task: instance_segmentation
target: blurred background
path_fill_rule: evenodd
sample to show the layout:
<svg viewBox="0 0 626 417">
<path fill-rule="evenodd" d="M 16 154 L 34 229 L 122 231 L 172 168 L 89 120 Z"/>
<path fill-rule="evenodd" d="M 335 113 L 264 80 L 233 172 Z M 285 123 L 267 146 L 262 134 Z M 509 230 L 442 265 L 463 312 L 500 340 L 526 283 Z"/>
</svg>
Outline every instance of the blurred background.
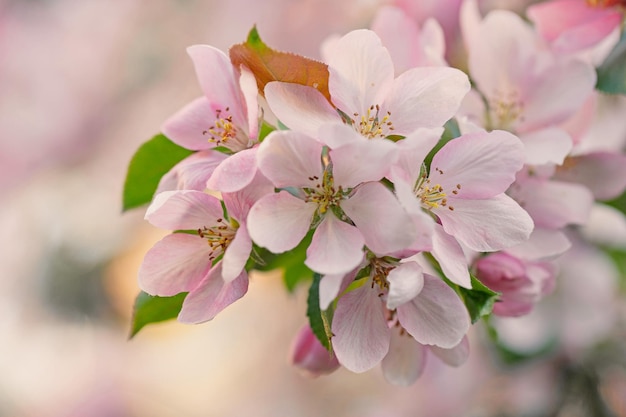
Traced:
<svg viewBox="0 0 626 417">
<path fill-rule="evenodd" d="M 595 416 L 626 416 L 626 305 L 620 295 L 620 270 L 604 253 L 584 245 L 563 264 L 571 277 L 528 318 L 493 324 L 500 332 L 500 344 L 490 346 L 488 331 L 478 325 L 470 335 L 472 354 L 468 363 L 457 369 L 445 367 L 433 357 L 420 381 L 408 389 L 387 385 L 378 368 L 358 376 L 342 370 L 324 378 L 308 379 L 288 363 L 291 340 L 305 320 L 305 288 L 289 295 L 277 274 L 253 275 L 248 295 L 210 322 L 193 327 L 171 322 L 146 327 L 134 340 L 128 340 L 133 300 L 139 290 L 135 276 L 144 254 L 164 233 L 143 222 L 143 209 L 121 213 L 121 195 L 127 164 L 138 146 L 158 132 L 161 122 L 200 93 L 186 47 L 200 42 L 224 49 L 243 40 L 254 23 L 268 45 L 318 58 L 318 45 L 328 35 L 368 26 L 380 1 L 374 0 L 228 0 L 113 0 L 0 0 L 0 417 L 271 416 Z"/>
</svg>

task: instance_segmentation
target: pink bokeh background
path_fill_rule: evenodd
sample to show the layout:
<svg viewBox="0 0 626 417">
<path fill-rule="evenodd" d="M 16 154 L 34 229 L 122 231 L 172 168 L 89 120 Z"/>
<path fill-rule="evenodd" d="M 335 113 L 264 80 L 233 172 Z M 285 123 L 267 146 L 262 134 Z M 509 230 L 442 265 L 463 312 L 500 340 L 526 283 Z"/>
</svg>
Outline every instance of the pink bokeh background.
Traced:
<svg viewBox="0 0 626 417">
<path fill-rule="evenodd" d="M 254 23 L 268 45 L 319 58 L 318 44 L 328 35 L 368 26 L 379 2 L 375 0 L 306 0 L 230 1 L 168 0 L 140 1 L 4 0 L 0 10 L 0 416 L 28 417 L 197 416 L 339 416 L 354 417 L 538 415 L 555 408 L 558 388 L 553 384 L 562 374 L 562 363 L 573 366 L 586 358 L 585 346 L 516 367 L 504 367 L 484 345 L 485 329 L 477 328 L 469 335 L 473 353 L 468 363 L 457 369 L 445 367 L 433 356 L 422 379 L 409 389 L 387 385 L 378 368 L 358 376 L 343 370 L 319 379 L 307 379 L 288 363 L 291 340 L 305 320 L 306 288 L 287 294 L 277 273 L 252 276 L 249 294 L 209 323 L 190 327 L 172 321 L 148 327 L 130 342 L 128 335 L 133 300 L 138 291 L 136 274 L 144 253 L 163 233 L 144 223 L 142 209 L 121 213 L 121 194 L 127 164 L 138 146 L 157 132 L 163 120 L 200 93 L 186 47 L 195 43 L 211 44 L 224 50 L 243 40 Z M 626 339 L 624 302 L 616 302 L 617 271 L 609 267 L 608 283 L 582 282 L 572 288 L 609 287 L 597 305 L 611 304 L 611 321 L 599 338 Z M 601 374 L 600 393 L 616 415 L 626 417 L 626 371 L 612 365 Z M 527 324 L 527 329 L 557 333 Z M 533 340 L 532 330 L 523 341 Z"/>
</svg>

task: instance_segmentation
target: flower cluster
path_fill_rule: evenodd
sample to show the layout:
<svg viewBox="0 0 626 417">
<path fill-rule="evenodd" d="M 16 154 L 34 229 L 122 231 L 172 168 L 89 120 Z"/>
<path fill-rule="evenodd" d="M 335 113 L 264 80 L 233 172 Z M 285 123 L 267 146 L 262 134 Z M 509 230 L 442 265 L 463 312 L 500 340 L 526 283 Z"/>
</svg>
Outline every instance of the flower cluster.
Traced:
<svg viewBox="0 0 626 417">
<path fill-rule="evenodd" d="M 316 376 L 341 366 L 358 373 L 380 364 L 388 381 L 407 386 L 420 377 L 428 350 L 453 367 L 462 364 L 469 354 L 466 333 L 496 300 L 492 313 L 504 316 L 522 315 L 554 288 L 558 270 L 553 260 L 571 246 L 565 228 L 586 223 L 595 201 L 616 197 L 626 188 L 626 158 L 619 147 L 604 146 L 592 133 L 599 96 L 594 92 L 596 72 L 590 59 L 574 54 L 577 29 L 556 27 L 550 15 L 575 3 L 583 15 L 591 7 L 575 0 L 558 0 L 533 6 L 528 12 L 536 27 L 510 11 L 493 11 L 482 17 L 474 0 L 467 0 L 459 11 L 469 73 L 447 65 L 443 30 L 434 19 L 420 27 L 401 8 L 382 7 L 370 30 L 362 29 L 328 41 L 323 48 L 324 63 L 272 50 L 261 42 L 254 28 L 247 42 L 232 48 L 230 56 L 211 46 L 199 45 L 188 48 L 203 94 L 166 121 L 161 131 L 173 144 L 194 152 L 176 164 L 160 180 L 145 217 L 153 225 L 173 232 L 155 245 L 147 254 L 138 274 L 141 288 L 148 294 L 165 298 L 186 292 L 177 319 L 190 324 L 209 320 L 248 291 L 248 271 L 265 267 L 270 258 L 295 256 L 302 247 L 304 270 L 312 271 L 309 321 L 294 344 L 294 362 Z M 254 60 L 266 53 L 275 59 L 269 80 Z M 486 301 L 479 309 L 467 303 L 479 292 Z"/>
</svg>

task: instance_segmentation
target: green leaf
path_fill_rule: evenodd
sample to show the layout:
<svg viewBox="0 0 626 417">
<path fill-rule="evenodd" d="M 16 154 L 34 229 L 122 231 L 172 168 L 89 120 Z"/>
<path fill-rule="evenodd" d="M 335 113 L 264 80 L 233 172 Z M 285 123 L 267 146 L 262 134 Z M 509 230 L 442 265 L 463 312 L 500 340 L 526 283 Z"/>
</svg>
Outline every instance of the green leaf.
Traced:
<svg viewBox="0 0 626 417">
<path fill-rule="evenodd" d="M 620 40 L 601 65 L 597 69 L 598 76 L 597 81 L 596 88 L 604 93 L 615 94 L 626 94 L 626 30 L 621 35 Z"/>
<path fill-rule="evenodd" d="M 171 297 L 164 297 L 152 296 L 144 292 L 140 292 L 136 299 L 134 309 L 130 338 L 134 337 L 142 328 L 151 323 L 156 323 L 176 318 L 181 310 L 183 302 L 188 293 L 181 293 Z"/>
<path fill-rule="evenodd" d="M 444 126 L 444 131 L 441 138 L 434 147 L 429 154 L 425 157 L 424 163 L 429 171 L 431 162 L 435 154 L 446 144 L 451 140 L 456 138 L 461 135 L 460 130 L 458 124 L 455 119 L 449 119 Z"/>
<path fill-rule="evenodd" d="M 472 289 L 470 290 L 459 286 L 457 291 L 468 309 L 472 323 L 478 321 L 481 317 L 489 315 L 493 309 L 494 304 L 497 300 L 500 294 L 488 288 L 472 275 L 471 276 L 471 283 Z"/>
<path fill-rule="evenodd" d="M 231 61 L 236 68 L 243 65 L 254 74 L 260 94 L 264 96 L 264 88 L 267 83 L 273 81 L 280 81 L 309 86 L 318 89 L 330 103 L 330 94 L 328 88 L 328 80 L 329 74 L 327 65 L 323 63 L 295 54 L 273 50 L 262 41 L 255 26 L 249 33 L 246 42 L 232 46 L 229 51 Z"/>
<path fill-rule="evenodd" d="M 265 121 L 262 122 L 258 137 L 259 142 L 263 141 L 267 135 L 277 129 L 273 126 L 272 126 Z"/>
<path fill-rule="evenodd" d="M 247 266 L 247 270 L 256 269 L 262 271 L 269 271 L 280 268 L 283 272 L 283 278 L 286 286 L 289 292 L 293 292 L 299 283 L 312 280 L 314 273 L 304 263 L 306 256 L 306 251 L 312 240 L 313 231 L 310 231 L 294 249 L 280 254 L 275 254 L 265 249 L 254 246 L 254 254 L 251 259 L 252 261 Z"/>
<path fill-rule="evenodd" d="M 319 284 L 322 277 L 320 274 L 315 273 L 311 287 L 310 286 L 307 302 L 307 315 L 311 329 L 323 346 L 330 351 L 332 348 L 331 342 L 332 334 L 331 330 L 332 316 L 332 307 L 326 310 L 321 310 L 319 302 Z"/>
<path fill-rule="evenodd" d="M 162 134 L 158 134 L 148 141 L 141 145 L 132 158 L 129 166 L 124 186 L 123 195 L 123 211 L 134 208 L 150 202 L 161 178 L 165 174 L 175 165 L 183 159 L 192 154 L 193 152 L 175 144 Z"/>
</svg>

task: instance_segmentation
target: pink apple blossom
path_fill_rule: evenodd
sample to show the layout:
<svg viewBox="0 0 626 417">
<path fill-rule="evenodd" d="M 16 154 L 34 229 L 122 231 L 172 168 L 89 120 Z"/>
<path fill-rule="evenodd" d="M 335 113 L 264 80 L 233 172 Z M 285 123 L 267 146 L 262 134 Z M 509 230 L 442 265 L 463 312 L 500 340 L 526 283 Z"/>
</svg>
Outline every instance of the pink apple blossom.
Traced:
<svg viewBox="0 0 626 417">
<path fill-rule="evenodd" d="M 363 279 L 361 286 L 344 294 L 338 299 L 331 328 L 333 333 L 332 344 L 340 364 L 354 372 L 362 372 L 370 369 L 390 355 L 385 364 L 390 379 L 412 383 L 421 373 L 420 345 L 433 345 L 445 348 L 453 348 L 459 343 L 469 328 L 470 322 L 468 312 L 456 293 L 440 279 L 422 272 L 422 268 L 415 262 L 399 262 L 387 257 L 380 258 L 368 257 L 369 276 Z M 408 364 L 411 369 L 399 370 L 398 361 Z M 394 333 L 401 328 L 399 338 Z M 348 275 L 346 279 L 351 279 L 355 275 Z"/>
<path fill-rule="evenodd" d="M 409 137 L 398 144 L 401 149 L 399 163 L 392 173 L 399 199 L 411 214 L 422 216 L 424 212 L 431 214 L 437 221 L 433 238 L 433 254 L 440 263 L 446 274 L 453 282 L 469 288 L 470 283 L 463 252 L 458 242 L 471 249 L 478 251 L 494 251 L 517 245 L 528 238 L 533 228 L 533 223 L 529 215 L 512 199 L 504 193 L 515 178 L 516 172 L 522 167 L 523 149 L 519 139 L 507 132 L 495 131 L 488 133 L 483 131 L 464 135 L 449 142 L 432 158 L 430 172 L 426 173 L 420 162 L 430 150 L 432 144 L 417 137 Z"/>
<path fill-rule="evenodd" d="M 165 122 L 162 128 L 163 133 L 174 142 L 188 149 L 199 151 L 205 151 L 220 147 L 232 155 L 215 165 L 216 157 L 206 152 L 206 166 L 202 171 L 188 162 L 176 167 L 173 175 L 183 176 L 201 173 L 209 180 L 208 188 L 224 192 L 234 192 L 244 187 L 252 181 L 256 171 L 255 156 L 259 130 L 259 109 L 257 101 L 257 86 L 253 75 L 246 68 L 235 69 L 229 59 L 222 51 L 207 45 L 196 45 L 188 48 L 188 52 L 193 61 L 200 85 L 204 96 L 191 102 Z M 187 169 L 194 169 L 194 174 L 184 174 Z M 201 157 L 195 157 L 198 162 Z"/>
<path fill-rule="evenodd" d="M 235 193 L 224 193 L 224 204 L 229 215 L 225 215 L 220 200 L 208 194 L 193 190 L 168 191 L 157 195 L 146 213 L 146 219 L 154 225 L 165 229 L 195 231 L 194 233 L 174 233 L 165 237 L 147 253 L 139 271 L 139 281 L 141 288 L 149 294 L 161 296 L 172 296 L 182 292 L 188 292 L 179 316 L 179 321 L 195 323 L 210 320 L 223 309 L 244 295 L 247 290 L 248 280 L 244 267 L 250 255 L 252 244 L 246 228 L 246 220 L 249 209 L 260 196 L 271 191 L 271 185 L 258 174 L 256 180 L 249 186 Z"/>
<path fill-rule="evenodd" d="M 322 144 L 314 139 L 295 131 L 271 132 L 260 146 L 258 154 L 259 169 L 281 191 L 262 197 L 251 209 L 248 220 L 248 228 L 253 241 L 275 253 L 283 252 L 294 248 L 311 228 L 315 229 L 305 264 L 313 270 L 322 274 L 335 274 L 346 273 L 358 265 L 363 257 L 363 244 L 376 253 L 387 253 L 407 248 L 416 237 L 414 230 L 406 227 L 411 221 L 394 196 L 386 187 L 377 181 L 384 177 L 397 157 L 395 145 L 389 141 L 361 142 L 355 141 L 328 151 Z"/>
<path fill-rule="evenodd" d="M 524 144 L 526 155 L 525 162 L 534 165 L 550 163 L 561 164 L 573 147 L 572 138 L 559 125 L 576 112 L 592 93 L 596 80 L 596 74 L 592 66 L 579 60 L 557 56 L 550 52 L 530 26 L 514 13 L 500 10 L 492 11 L 481 21 L 474 1 L 468 1 L 463 7 L 464 32 L 469 56 L 469 70 L 478 92 L 467 96 L 461 111 L 477 124 L 489 130 L 494 129 L 508 130 L 518 135 Z"/>
<path fill-rule="evenodd" d="M 478 258 L 474 264 L 476 277 L 491 289 L 500 293 L 500 298 L 494 307 L 493 313 L 500 316 L 519 316 L 527 314 L 531 311 L 537 302 L 554 289 L 558 266 L 554 259 L 566 252 L 571 246 L 569 239 L 560 231 L 536 228 L 528 241 L 507 250 Z"/>
<path fill-rule="evenodd" d="M 388 50 L 383 46 L 379 37 L 371 30 L 355 30 L 344 36 L 328 48 L 329 88 L 332 104 L 315 88 L 294 84 L 279 82 L 268 83 L 265 89 L 265 96 L 274 114 L 288 127 L 315 137 L 320 126 L 329 123 L 345 122 L 365 138 L 382 138 L 391 135 L 407 135 L 420 127 L 429 128 L 440 127 L 455 114 L 470 86 L 466 75 L 457 69 L 445 67 L 424 67 L 409 69 L 394 79 L 394 66 Z"/>
</svg>

